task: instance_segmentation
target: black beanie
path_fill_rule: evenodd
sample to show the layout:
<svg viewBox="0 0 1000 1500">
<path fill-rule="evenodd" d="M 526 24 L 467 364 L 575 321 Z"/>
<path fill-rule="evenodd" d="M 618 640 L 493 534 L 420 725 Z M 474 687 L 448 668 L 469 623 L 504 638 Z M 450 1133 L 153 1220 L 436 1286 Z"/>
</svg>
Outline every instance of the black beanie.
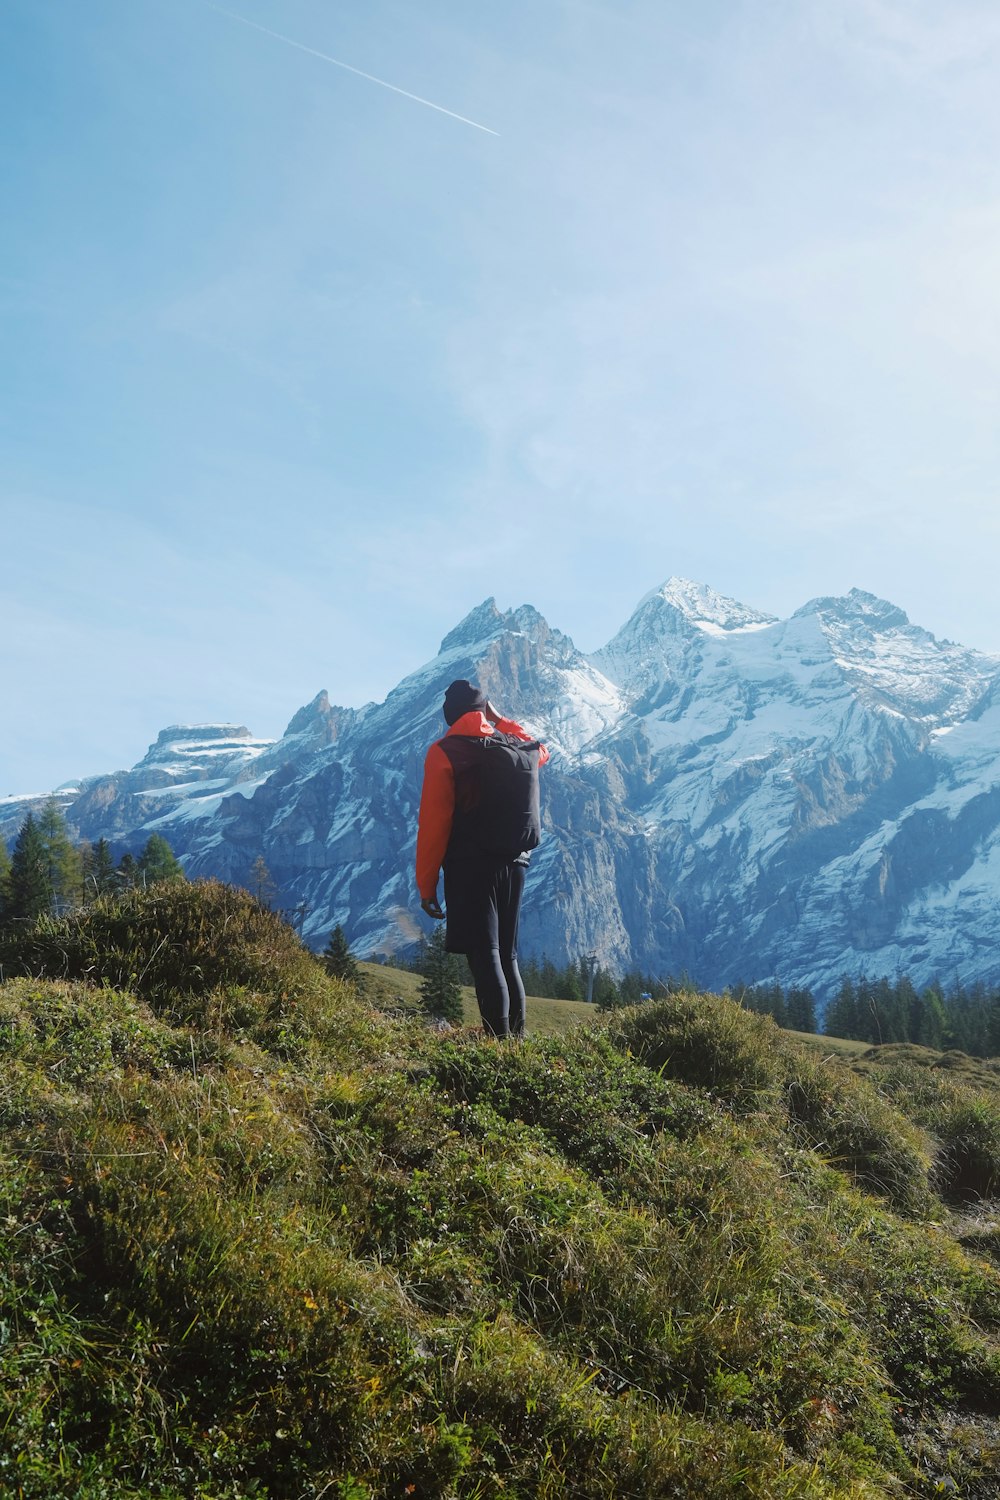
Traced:
<svg viewBox="0 0 1000 1500">
<path fill-rule="evenodd" d="M 488 701 L 478 688 L 464 678 L 452 682 L 446 690 L 443 706 L 443 714 L 450 727 L 464 714 L 471 711 L 484 711 Z"/>
</svg>

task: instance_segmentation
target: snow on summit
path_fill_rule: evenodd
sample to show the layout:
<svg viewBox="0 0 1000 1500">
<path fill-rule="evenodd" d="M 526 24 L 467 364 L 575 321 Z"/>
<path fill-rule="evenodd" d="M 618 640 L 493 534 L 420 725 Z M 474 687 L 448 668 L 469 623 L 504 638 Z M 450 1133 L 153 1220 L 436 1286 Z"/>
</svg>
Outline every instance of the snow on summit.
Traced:
<svg viewBox="0 0 1000 1500">
<path fill-rule="evenodd" d="M 683 615 L 695 625 L 729 631 L 763 626 L 775 623 L 775 617 L 760 612 L 716 592 L 708 586 L 678 577 L 671 577 L 658 588 L 647 593 L 639 603 L 634 614 L 638 615 L 651 601 L 661 600 Z"/>
<path fill-rule="evenodd" d="M 905 612 L 889 602 L 857 588 L 844 597 L 816 599 L 799 609 L 793 619 L 816 617 L 831 646 L 836 662 L 861 693 L 891 711 L 937 726 L 950 726 L 960 721 L 971 711 L 1000 675 L 1000 659 L 944 640 L 911 623 Z"/>
<path fill-rule="evenodd" d="M 294 713 L 281 740 L 257 740 L 243 724 L 175 725 L 163 731 L 134 769 L 63 785 L 58 796 L 74 834 L 135 851 L 156 827 L 164 830 L 188 873 L 252 885 L 253 862 L 263 855 L 283 909 L 303 912 L 303 931 L 318 945 L 341 922 L 359 954 L 391 953 L 415 940 L 413 850 L 423 760 L 428 744 L 442 732 L 441 701 L 449 681 L 465 676 L 556 752 L 543 773 L 545 838 L 532 866 L 521 940 L 522 951 L 565 960 L 594 952 L 611 969 L 690 974 L 708 988 L 776 977 L 829 994 L 845 972 L 873 975 L 905 970 L 919 985 L 946 971 L 967 981 L 1000 979 L 994 933 L 1000 898 L 1000 659 L 936 638 L 891 603 L 861 590 L 813 600 L 783 621 L 690 580 L 673 577 L 645 595 L 609 644 L 587 655 L 528 604 L 505 612 L 487 598 L 447 634 L 437 657 L 412 671 L 383 701 L 355 709 L 332 706 L 325 692 Z M 11 841 L 34 797 L 0 802 L 0 832 Z"/>
</svg>

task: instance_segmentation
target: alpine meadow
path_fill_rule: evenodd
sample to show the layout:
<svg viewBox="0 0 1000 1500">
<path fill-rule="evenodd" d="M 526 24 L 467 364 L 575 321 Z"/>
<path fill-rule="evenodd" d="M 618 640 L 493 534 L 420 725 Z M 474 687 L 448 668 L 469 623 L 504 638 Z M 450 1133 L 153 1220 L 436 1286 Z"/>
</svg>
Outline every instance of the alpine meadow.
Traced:
<svg viewBox="0 0 1000 1500">
<path fill-rule="evenodd" d="M 3 1370 L 2 1485 L 24 1498 L 374 1496 L 847 1497 L 994 1493 L 1000 1431 L 1000 1293 L 996 1221 L 981 1204 L 1000 1179 L 1000 1100 L 994 1067 L 918 1049 L 877 1048 L 842 1057 L 793 1038 L 727 1000 L 688 992 L 593 1023 L 501 1048 L 471 1029 L 435 1034 L 391 992 L 392 971 L 375 969 L 372 1001 L 328 974 L 285 924 L 244 891 L 181 881 L 128 890 L 5 936 L 2 944 Z"/>
</svg>

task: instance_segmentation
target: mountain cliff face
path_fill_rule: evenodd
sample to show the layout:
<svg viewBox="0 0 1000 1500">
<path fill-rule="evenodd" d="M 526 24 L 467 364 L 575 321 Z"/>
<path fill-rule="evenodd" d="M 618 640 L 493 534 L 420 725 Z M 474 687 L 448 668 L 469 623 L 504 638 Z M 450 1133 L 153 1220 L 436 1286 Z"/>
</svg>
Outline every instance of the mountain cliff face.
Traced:
<svg viewBox="0 0 1000 1500">
<path fill-rule="evenodd" d="M 332 706 L 324 692 L 296 713 L 280 741 L 256 741 L 243 726 L 202 726 L 165 729 L 139 766 L 61 792 L 68 820 L 81 836 L 134 848 L 155 832 L 165 835 L 190 874 L 251 883 L 250 868 L 262 853 L 285 906 L 302 910 L 304 936 L 318 946 L 340 921 L 360 952 L 397 950 L 415 941 L 422 923 L 411 872 L 424 750 L 445 729 L 439 707 L 448 682 L 467 676 L 553 749 L 543 777 L 544 843 L 533 858 L 522 928 L 522 949 L 564 958 L 594 952 L 607 967 L 690 973 L 706 986 L 774 977 L 829 993 L 843 974 L 908 972 L 917 982 L 1000 978 L 994 931 L 1000 888 L 1000 660 L 933 638 L 891 604 L 863 592 L 812 601 L 784 622 L 674 578 L 646 596 L 612 642 L 588 658 L 529 606 L 502 614 L 489 599 L 446 636 L 437 658 L 405 679 L 383 702 L 355 710 Z M 0 803 L 0 832 L 13 836 L 27 803 Z"/>
</svg>

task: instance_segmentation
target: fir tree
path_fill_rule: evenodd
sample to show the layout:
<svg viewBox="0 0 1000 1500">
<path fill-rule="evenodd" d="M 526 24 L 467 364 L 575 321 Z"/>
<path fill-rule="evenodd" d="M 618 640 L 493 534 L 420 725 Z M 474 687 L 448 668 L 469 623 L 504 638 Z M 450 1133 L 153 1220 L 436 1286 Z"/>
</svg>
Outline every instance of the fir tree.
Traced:
<svg viewBox="0 0 1000 1500">
<path fill-rule="evenodd" d="M 270 907 L 277 893 L 277 890 L 262 853 L 258 853 L 251 867 L 249 887 L 257 900 L 262 906 Z"/>
<path fill-rule="evenodd" d="M 786 1000 L 786 1024 L 790 1029 L 802 1032 L 815 1033 L 817 1028 L 815 1001 L 813 995 L 809 989 L 793 987 L 788 993 Z"/>
<path fill-rule="evenodd" d="M 586 996 L 589 974 L 582 959 L 578 965 L 570 962 L 558 977 L 555 998 L 578 1001 L 582 1001 Z"/>
<path fill-rule="evenodd" d="M 910 1040 L 935 1050 L 942 1050 L 946 1043 L 947 1015 L 940 996 L 934 989 L 927 989 L 918 998 L 915 1006 L 911 1008 L 911 1015 L 916 1011 L 911 1033 Z"/>
<path fill-rule="evenodd" d="M 824 1020 L 824 1033 L 839 1038 L 852 1039 L 867 1039 L 867 1033 L 862 1031 L 862 1016 L 857 992 L 853 981 L 845 976 L 835 999 L 827 1007 Z"/>
<path fill-rule="evenodd" d="M 115 873 L 115 883 L 118 888 L 131 889 L 137 882 L 137 864 L 135 858 L 130 852 L 126 851 L 121 857 Z"/>
<path fill-rule="evenodd" d="M 655 981 L 636 970 L 631 970 L 623 977 L 617 986 L 621 1005 L 634 1005 L 640 1003 L 642 995 L 655 993 L 654 987 Z"/>
<path fill-rule="evenodd" d="M 8 879 L 8 894 L 4 920 L 32 921 L 51 910 L 53 896 L 46 846 L 33 815 L 28 812 L 15 841 Z"/>
<path fill-rule="evenodd" d="M 337 924 L 331 932 L 327 946 L 322 956 L 327 973 L 334 977 L 346 980 L 356 985 L 360 984 L 362 978 L 357 962 L 353 956 L 341 925 Z"/>
<path fill-rule="evenodd" d="M 537 995 L 546 998 L 556 998 L 560 982 L 560 974 L 556 966 L 550 957 L 543 953 L 538 975 L 539 985 Z"/>
<path fill-rule="evenodd" d="M 1000 1054 L 1000 993 L 994 992 L 991 997 L 989 1009 L 987 1015 L 987 1039 L 988 1055 L 995 1057 Z M 936 1000 L 941 1008 L 941 1013 L 945 1025 L 946 1016 L 939 997 L 935 992 L 931 991 L 926 994 Z M 942 1040 L 936 1046 L 943 1048 L 945 1046 L 942 1026 Z"/>
<path fill-rule="evenodd" d="M 620 1008 L 630 1003 L 606 971 L 600 970 L 595 978 L 594 1001 L 599 1011 L 605 1012 Z M 631 1003 L 638 1003 L 638 992 L 634 999 Z"/>
<path fill-rule="evenodd" d="M 136 865 L 136 884 L 149 885 L 159 882 L 185 879 L 183 870 L 166 840 L 158 834 L 152 834 L 147 842 Z"/>
<path fill-rule="evenodd" d="M 534 996 L 540 995 L 539 963 L 533 956 L 526 959 L 518 958 L 519 971 L 527 994 Z"/>
<path fill-rule="evenodd" d="M 48 878 L 52 893 L 51 903 L 58 911 L 65 911 L 79 904 L 82 896 L 82 860 L 80 852 L 72 843 L 64 816 L 56 800 L 52 798 L 47 801 L 37 819 L 37 828 L 44 846 Z"/>
<path fill-rule="evenodd" d="M 108 841 L 102 837 L 91 848 L 85 859 L 85 882 L 86 894 L 96 896 L 104 894 L 113 889 L 115 884 L 115 875 L 113 859 Z"/>
<path fill-rule="evenodd" d="M 11 867 L 11 862 L 6 840 L 0 836 L 0 924 L 2 924 L 9 899 L 9 882 Z"/>
<path fill-rule="evenodd" d="M 461 1024 L 463 1017 L 462 997 L 455 958 L 445 948 L 445 931 L 443 926 L 437 926 L 427 944 L 422 981 L 419 992 L 421 1007 L 430 1018 Z"/>
</svg>

